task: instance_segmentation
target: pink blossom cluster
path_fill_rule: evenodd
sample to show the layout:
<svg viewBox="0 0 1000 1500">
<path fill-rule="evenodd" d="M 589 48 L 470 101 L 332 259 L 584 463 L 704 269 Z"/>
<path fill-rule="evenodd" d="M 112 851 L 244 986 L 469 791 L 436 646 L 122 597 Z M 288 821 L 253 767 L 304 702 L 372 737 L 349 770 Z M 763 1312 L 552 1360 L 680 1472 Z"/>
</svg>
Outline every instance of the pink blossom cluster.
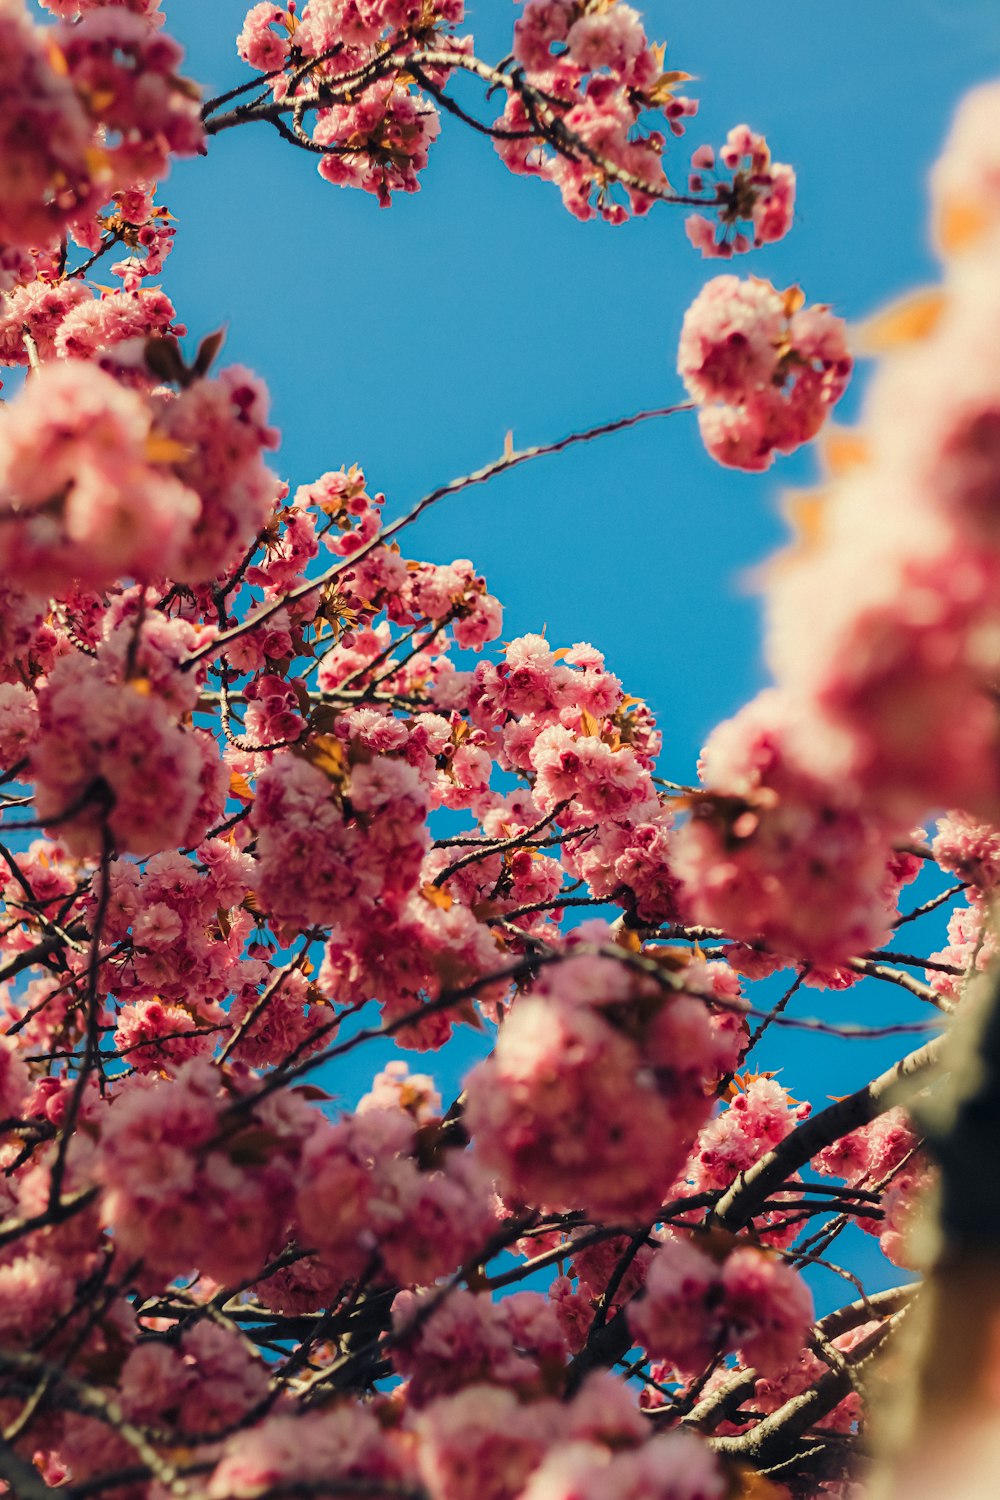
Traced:
<svg viewBox="0 0 1000 1500">
<path fill-rule="evenodd" d="M 324 151 L 319 166 L 320 175 L 333 185 L 356 187 L 374 194 L 382 207 L 390 204 L 393 193 L 418 191 L 418 173 L 427 165 L 430 148 L 440 131 L 437 110 L 410 87 L 399 83 L 399 75 L 394 80 L 380 80 L 369 87 L 358 103 L 329 105 L 318 112 L 312 139 Z"/>
<path fill-rule="evenodd" d="M 101 1212 L 126 1254 L 139 1258 L 150 1273 L 169 1279 L 196 1269 L 220 1282 L 243 1279 L 256 1273 L 277 1241 L 294 1203 L 294 1183 L 308 1117 L 292 1095 L 264 1101 L 250 1119 L 226 1112 L 240 1090 L 223 1090 L 219 1072 L 208 1060 L 196 1059 L 182 1065 L 169 1089 L 159 1086 L 154 1075 L 139 1076 L 122 1090 L 109 1111 L 102 1134 L 98 1175 L 104 1186 Z"/>
<path fill-rule="evenodd" d="M 510 644 L 501 672 L 486 662 L 458 689 L 459 673 L 442 672 L 448 640 L 437 638 L 437 653 L 398 676 L 389 655 L 382 673 L 400 691 L 415 677 L 437 679 L 449 713 L 420 713 L 407 722 L 381 707 L 345 711 L 331 734 L 304 745 L 307 730 L 293 693 L 270 673 L 247 684 L 244 746 L 262 745 L 260 754 L 237 757 L 259 777 L 253 811 L 261 901 L 282 923 L 315 922 L 332 929 L 321 981 L 360 1004 L 376 985 L 387 1018 L 400 1017 L 439 996 L 443 982 L 461 983 L 497 963 L 497 940 L 482 918 L 509 911 L 530 928 L 552 927 L 566 875 L 585 875 L 598 895 L 613 891 L 651 916 L 672 910 L 665 830 L 670 819 L 648 775 L 656 735 L 646 710 L 623 707 L 621 689 L 590 646 L 555 655 L 538 637 Z M 387 596 L 387 576 L 362 584 L 368 610 L 385 598 L 390 618 L 404 625 L 424 619 L 450 620 L 456 645 L 474 648 L 498 626 L 482 581 L 462 562 L 447 567 L 403 569 L 398 594 Z M 328 692 L 364 667 L 365 657 L 388 656 L 381 634 L 350 631 L 351 644 L 335 645 L 326 655 L 318 680 Z M 424 824 L 429 807 L 471 811 L 483 828 L 449 853 L 428 850 Z M 534 796 L 496 792 L 490 783 L 495 754 L 503 769 L 531 770 L 524 751 L 537 738 Z M 359 527 L 346 529 L 334 546 L 349 561 L 374 512 L 358 478 L 353 482 Z M 432 1013 L 409 1033 L 417 1045 L 440 1046 L 450 1033 L 453 1017 Z M 556 856 L 531 847 L 531 825 L 549 820 L 580 839 L 555 834 Z M 336 476 L 326 476 L 313 501 L 343 518 Z M 607 718 L 605 736 L 564 733 L 560 718 L 597 730 L 596 713 Z M 546 731 L 560 755 L 559 780 L 550 782 Z M 337 579 L 347 601 L 359 585 L 351 568 Z M 480 839 L 516 847 L 474 857 Z M 459 715 L 473 692 L 472 725 Z M 298 526 L 303 493 L 291 519 Z M 383 548 L 387 567 L 397 556 Z"/>
<path fill-rule="evenodd" d="M 930 1185 L 932 1173 L 920 1139 L 903 1109 L 896 1107 L 821 1151 L 811 1162 L 817 1171 L 842 1178 L 849 1187 L 862 1187 L 877 1193 L 885 1188 L 882 1202 L 883 1218 L 877 1218 L 859 1213 L 856 1221 L 865 1232 L 878 1236 L 884 1254 L 894 1265 L 907 1266 L 918 1264 L 910 1237 L 918 1205 Z"/>
<path fill-rule="evenodd" d="M 797 1124 L 811 1113 L 810 1104 L 801 1104 L 791 1098 L 787 1089 L 770 1074 L 744 1077 L 731 1087 L 728 1106 L 707 1123 L 700 1132 L 691 1159 L 692 1179 L 697 1188 L 727 1188 L 754 1163 L 762 1153 L 774 1148 L 794 1130 Z"/>
<path fill-rule="evenodd" d="M 100 148 L 106 154 L 107 168 L 115 190 L 161 178 L 167 172 L 171 155 L 196 155 L 203 143 L 198 90 L 181 82 L 178 72 L 183 56 L 181 47 L 150 24 L 148 14 L 119 5 L 99 5 L 88 10 L 75 23 L 58 28 L 54 40 L 74 89 L 103 133 Z"/>
<path fill-rule="evenodd" d="M 567 1208 L 570 1197 L 597 1214 L 655 1215 L 711 1106 L 710 1088 L 719 1071 L 715 1039 L 703 1000 L 682 994 L 669 998 L 655 994 L 612 961 L 571 958 L 515 1003 L 500 1032 L 494 1053 L 468 1075 L 466 1115 L 485 1164 L 496 1173 L 503 1194 L 513 1202 L 538 1201 L 551 1208 Z M 622 1098 L 630 1099 L 627 1114 L 619 1109 Z"/>
<path fill-rule="evenodd" d="M 616 1451 L 592 1442 L 578 1441 L 552 1449 L 523 1492 L 525 1500 L 633 1500 L 718 1500 L 724 1493 L 724 1481 L 707 1448 L 692 1435 L 679 1431 L 654 1437 L 640 1447 Z"/>
<path fill-rule="evenodd" d="M 143 580 L 171 575 L 187 581 L 207 581 L 236 558 L 268 516 L 276 498 L 277 482 L 260 455 L 278 439 L 266 422 L 266 397 L 260 382 L 239 366 L 224 370 L 216 380 L 198 380 L 177 395 L 147 397 L 84 360 L 50 361 L 0 417 L 0 557 L 23 588 L 55 592 L 75 580 L 96 587 L 127 574 Z M 123 308 L 129 337 L 141 331 L 145 313 L 130 328 L 128 311 Z M 76 326 L 85 343 L 94 337 Z"/>
<path fill-rule="evenodd" d="M 256 69 L 269 73 L 284 66 L 289 53 L 290 39 L 295 30 L 294 13 L 264 0 L 263 3 L 253 4 L 248 12 L 242 29 L 237 38 L 237 49 L 243 60 Z"/>
<path fill-rule="evenodd" d="M 264 555 L 246 570 L 247 582 L 262 589 L 264 601 L 280 604 L 289 591 L 305 583 L 307 564 L 319 553 L 318 525 L 323 522 L 325 546 L 343 563 L 330 597 L 308 594 L 288 606 L 277 608 L 262 628 L 245 632 L 226 653 L 232 666 L 244 671 L 262 668 L 270 661 L 282 663 L 306 643 L 304 633 L 315 621 L 335 626 L 340 636 L 322 656 L 317 676 L 320 687 L 329 692 L 362 673 L 372 659 L 397 686 L 421 689 L 428 680 L 457 678 L 447 653 L 450 645 L 477 650 L 500 635 L 502 608 L 468 559 L 457 559 L 450 564 L 406 563 L 396 548 L 377 544 L 385 494 L 368 495 L 364 472 L 357 465 L 324 474 L 312 484 L 300 486 L 266 538 Z M 399 673 L 388 623 L 416 628 L 417 647 L 405 672 Z M 418 649 L 424 630 L 434 651 Z M 387 619 L 371 630 L 368 624 L 385 611 Z"/>
<path fill-rule="evenodd" d="M 52 243 L 69 219 L 88 210 L 96 199 L 109 196 L 110 173 L 97 153 L 92 120 L 66 73 L 53 65 L 45 50 L 45 32 L 32 24 L 23 0 L 4 0 L 0 13 L 0 99 L 3 119 L 2 172 L 0 179 L 0 243 L 23 250 Z"/>
<path fill-rule="evenodd" d="M 1000 226 L 992 196 L 982 193 L 979 230 L 949 252 L 943 285 L 920 317 L 897 315 L 895 342 L 883 351 L 866 396 L 856 461 L 827 488 L 818 537 L 772 573 L 769 587 L 770 657 L 779 680 L 800 700 L 814 725 L 812 759 L 894 817 L 916 821 L 929 809 L 960 808 L 973 823 L 1000 822 L 1000 731 L 994 689 L 1000 665 L 997 643 L 998 534 L 994 500 L 998 474 L 998 372 L 993 332 L 1000 312 L 993 267 Z M 969 131 L 963 114 L 936 178 L 945 197 L 980 166 L 984 147 Z M 975 110 L 996 109 L 995 89 L 976 97 Z"/>
<path fill-rule="evenodd" d="M 277 760 L 260 774 L 253 816 L 258 833 L 259 886 L 262 902 L 279 920 L 304 925 L 351 925 L 373 915 L 376 904 L 398 912 L 416 886 L 427 841 L 425 823 L 428 800 L 417 771 L 403 760 L 384 757 L 348 768 L 338 760 L 333 775 L 305 759 L 289 755 Z"/>
<path fill-rule="evenodd" d="M 662 72 L 663 52 L 648 41 L 639 14 L 629 5 L 615 2 L 597 9 L 574 0 L 529 0 L 515 25 L 513 52 L 537 98 L 509 86 L 506 107 L 496 126 L 496 149 L 510 170 L 551 181 L 558 187 L 565 205 L 575 217 L 586 220 L 598 213 L 608 222 L 620 223 L 632 213 L 646 213 L 658 196 L 670 194 L 661 162 L 667 131 L 679 136 L 698 105 L 674 91 L 674 85 L 689 75 Z M 657 111 L 662 128 L 650 129 L 643 117 Z"/>
<path fill-rule="evenodd" d="M 407 1399 L 419 1406 L 440 1395 L 453 1393 L 469 1384 L 481 1381 L 510 1387 L 526 1395 L 539 1394 L 558 1381 L 565 1363 L 566 1345 L 555 1306 L 542 1292 L 514 1292 L 493 1303 L 488 1297 L 457 1289 L 421 1322 L 421 1316 L 434 1294 L 403 1291 L 395 1298 L 391 1312 L 396 1339 L 392 1351 L 393 1365 L 408 1378 Z"/>
<path fill-rule="evenodd" d="M 63 18 L 52 26 L 36 25 L 23 0 L 4 0 L 0 12 L 0 100 L 4 132 L 0 178 L 0 243 L 14 251 L 53 246 L 66 229 L 83 223 L 118 191 L 164 175 L 172 156 L 198 153 L 204 141 L 196 90 L 179 76 L 182 50 L 157 28 L 162 19 L 148 0 L 132 4 L 50 5 Z"/>
<path fill-rule="evenodd" d="M 720 205 L 715 222 L 703 215 L 689 215 L 685 226 L 689 240 L 706 257 L 727 257 L 782 239 L 790 229 L 793 217 L 796 183 L 794 170 L 787 164 L 773 161 L 765 138 L 743 125 L 732 128 L 718 155 L 718 164 L 732 175 L 730 184 L 715 186 Z M 716 154 L 710 146 L 702 146 L 693 153 L 688 186 L 693 193 L 706 191 L 705 173 L 717 169 Z M 742 231 L 736 227 L 742 222 L 748 227 Z"/>
<path fill-rule="evenodd" d="M 362 1101 L 355 1115 L 335 1123 L 317 1121 L 304 1147 L 302 1188 L 297 1205 L 299 1236 L 317 1255 L 314 1269 L 327 1293 L 360 1275 L 372 1262 L 398 1286 L 428 1285 L 453 1265 L 464 1261 L 489 1235 L 495 1221 L 495 1207 L 488 1180 L 474 1156 L 445 1144 L 439 1120 L 419 1123 L 405 1106 L 373 1099 Z M 271 1300 L 266 1285 L 261 1294 Z"/>
<path fill-rule="evenodd" d="M 210 839 L 198 845 L 197 864 L 175 852 L 154 854 L 141 870 L 132 860 L 116 859 L 108 868 L 109 898 L 106 928 L 110 939 L 130 942 L 130 961 L 114 965 L 108 987 L 118 1006 L 114 1045 L 137 1072 L 155 1072 L 178 1066 L 188 1058 L 213 1054 L 221 1032 L 233 1026 L 245 1028 L 234 1055 L 252 1065 L 286 1052 L 316 1029 L 322 1009 L 301 971 L 280 969 L 275 973 L 263 957 L 243 956 L 254 920 L 244 906 L 254 871 L 253 859 L 226 840 Z M 271 996 L 266 1007 L 251 1020 L 262 987 Z"/>
<path fill-rule="evenodd" d="M 647 1273 L 644 1296 L 629 1306 L 630 1329 L 654 1357 L 664 1359 L 680 1371 L 696 1376 L 718 1354 L 738 1350 L 742 1361 L 765 1376 L 780 1376 L 802 1351 L 813 1317 L 812 1296 L 798 1272 L 775 1256 L 750 1247 L 734 1249 L 720 1260 L 698 1247 L 697 1239 L 679 1237 L 667 1239 L 653 1257 Z"/>
<path fill-rule="evenodd" d="M 724 275 L 709 281 L 685 313 L 678 354 L 678 369 L 688 391 L 698 405 L 699 427 L 708 452 L 720 463 L 753 471 L 767 468 L 776 452 L 788 453 L 816 435 L 846 387 L 852 368 L 844 323 L 821 304 L 805 307 L 798 288 L 781 293 L 765 280 Z"/>
<path fill-rule="evenodd" d="M 363 1485 L 370 1489 L 382 1481 L 389 1492 L 412 1475 L 404 1446 L 383 1431 L 375 1415 L 357 1404 L 323 1412 L 301 1413 L 279 1412 L 228 1440 L 211 1475 L 207 1492 L 211 1500 L 246 1500 L 273 1490 L 276 1485 L 305 1485 L 321 1500 L 344 1492 L 344 1486 Z M 323 1489 L 323 1481 L 329 1481 L 329 1489 Z"/>
<path fill-rule="evenodd" d="M 217 745 L 209 734 L 184 724 L 170 704 L 152 688 L 147 678 L 120 676 L 107 663 L 78 655 L 64 657 L 56 665 L 38 694 L 38 737 L 31 749 L 31 769 L 37 785 L 37 804 L 42 821 L 58 828 L 72 852 L 84 854 L 99 848 L 106 832 L 117 846 L 142 855 L 198 841 L 222 815 L 227 781 Z"/>
<path fill-rule="evenodd" d="M 977 892 L 989 893 L 1000 883 L 1000 829 L 990 824 L 978 824 L 961 812 L 954 809 L 946 816 L 939 819 L 932 845 L 935 858 L 940 867 L 973 886 Z"/>
<path fill-rule="evenodd" d="M 181 1431 L 196 1436 L 210 1436 L 242 1420 L 247 1412 L 267 1399 L 269 1386 L 264 1363 L 232 1329 L 206 1321 L 195 1324 L 175 1341 L 150 1339 L 134 1345 L 121 1370 L 122 1406 L 130 1419 L 152 1425 L 173 1419 Z"/>
<path fill-rule="evenodd" d="M 672 868 L 680 884 L 679 906 L 693 921 L 719 927 L 748 944 L 758 943 L 789 957 L 830 968 L 881 945 L 889 936 L 901 887 L 918 874 L 920 859 L 893 851 L 893 839 L 905 834 L 845 794 L 845 789 L 819 778 L 809 767 L 809 730 L 794 701 L 769 689 L 714 731 L 702 754 L 699 769 L 704 789 L 693 796 L 688 820 L 673 836 Z"/>
<path fill-rule="evenodd" d="M 991 919 L 991 904 L 973 892 L 967 904 L 954 907 L 948 918 L 947 943 L 929 956 L 933 964 L 945 966 L 925 970 L 928 986 L 947 1003 L 955 1004 L 962 999 L 968 981 L 978 974 L 989 970 L 995 961 L 1000 947 Z"/>
<path fill-rule="evenodd" d="M 624 902 L 648 923 L 667 918 L 673 913 L 675 884 L 668 858 L 672 814 L 650 779 L 660 738 L 646 705 L 624 696 L 619 681 L 605 669 L 603 656 L 587 643 L 554 652 L 542 636 L 529 635 L 509 643 L 503 663 L 482 663 L 476 670 L 471 702 L 471 719 L 482 731 L 501 768 L 533 777 L 533 805 L 568 831 L 581 829 L 581 837 L 568 842 L 565 856 L 569 873 L 585 877 L 595 893 Z"/>
<path fill-rule="evenodd" d="M 440 125 L 436 108 L 407 67 L 407 58 L 419 49 L 469 50 L 451 31 L 464 18 L 462 0 L 309 0 L 300 10 L 261 2 L 251 7 L 236 43 L 241 57 L 253 67 L 271 75 L 274 93 L 279 100 L 310 92 L 315 96 L 313 119 L 306 140 L 319 155 L 319 175 L 338 186 L 354 186 L 374 194 L 382 206 L 388 206 L 395 192 L 415 192 Z M 448 68 L 432 64 L 427 72 L 438 86 L 447 79 Z M 380 52 L 389 64 L 375 68 L 372 61 Z"/>
<path fill-rule="evenodd" d="M 0 493 L 3 505 L 0 539 L 4 564 L 24 587 L 53 592 L 76 578 L 91 587 L 130 572 L 139 577 L 159 574 L 171 561 L 173 537 L 192 526 L 198 511 L 198 497 L 181 483 L 171 465 L 154 460 L 153 411 L 144 398 L 88 364 L 51 362 L 3 412 L 0 422 Z"/>
<path fill-rule="evenodd" d="M 601 1318 L 613 1318 L 623 1311 L 642 1288 L 650 1260 L 655 1252 L 651 1242 L 638 1247 L 626 1236 L 608 1236 L 593 1244 L 588 1244 L 583 1236 L 583 1248 L 575 1251 L 573 1234 L 564 1242 L 556 1242 L 565 1250 L 566 1273 L 553 1279 L 548 1288 L 548 1297 L 554 1309 L 564 1341 L 571 1353 L 577 1354 L 586 1347 L 589 1337 Z M 534 1248 L 530 1240 L 520 1249 L 530 1257 Z M 614 1286 L 613 1298 L 605 1295 Z"/>
<path fill-rule="evenodd" d="M 134 342 L 157 336 L 179 336 L 187 331 L 176 319 L 176 312 L 168 297 L 160 290 L 106 292 L 97 297 L 81 280 L 67 280 L 56 283 L 37 279 L 12 290 L 0 305 L 0 364 L 26 365 L 31 362 L 25 332 L 34 344 L 33 353 L 43 359 L 53 355 L 77 359 L 93 359 L 113 368 L 115 357 L 109 352 L 126 343 L 130 348 L 118 351 L 118 360 L 135 352 Z M 130 361 L 136 376 L 140 370 Z"/>
</svg>

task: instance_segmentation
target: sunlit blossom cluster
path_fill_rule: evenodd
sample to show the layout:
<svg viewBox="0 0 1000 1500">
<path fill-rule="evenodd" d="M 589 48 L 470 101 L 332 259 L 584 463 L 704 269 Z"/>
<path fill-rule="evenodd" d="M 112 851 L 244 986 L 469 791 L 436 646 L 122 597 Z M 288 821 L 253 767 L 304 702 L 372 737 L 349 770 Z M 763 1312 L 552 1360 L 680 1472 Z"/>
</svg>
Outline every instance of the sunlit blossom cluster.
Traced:
<svg viewBox="0 0 1000 1500">
<path fill-rule="evenodd" d="M 167 173 L 170 157 L 201 151 L 204 138 L 197 90 L 181 77 L 182 50 L 160 28 L 158 1 L 138 0 L 131 4 L 50 4 L 59 19 L 49 26 L 34 23 L 23 0 L 5 0 L 0 9 L 0 109 L 4 131 L 0 180 L 0 287 L 31 281 L 37 272 L 56 280 L 59 238 L 68 231 L 82 245 L 100 240 L 100 213 L 114 196 L 145 205 L 146 212 L 129 216 L 136 232 L 153 216 L 148 186 Z"/>
<path fill-rule="evenodd" d="M 798 287 L 781 293 L 764 280 L 726 275 L 710 280 L 686 312 L 678 352 L 678 370 L 699 410 L 699 427 L 708 452 L 721 464 L 752 471 L 768 468 L 776 453 L 787 453 L 814 437 L 843 393 L 852 369 L 844 322 L 823 305 L 806 306 Z"/>
<path fill-rule="evenodd" d="M 967 101 L 934 178 L 936 223 L 946 256 L 943 285 L 903 308 L 882 339 L 887 343 L 867 393 L 854 463 L 830 485 L 823 504 L 817 543 L 776 572 L 769 589 L 770 655 L 779 680 L 804 704 L 814 723 L 814 759 L 858 787 L 866 798 L 901 818 L 922 816 L 925 808 L 960 808 L 976 822 L 1000 818 L 1000 727 L 994 689 L 1000 667 L 997 606 L 998 540 L 995 500 L 999 474 L 996 327 L 1000 309 L 993 269 L 1000 223 L 991 194 L 979 194 L 977 221 L 959 223 L 959 208 L 983 149 L 968 121 L 996 109 L 995 88 L 984 88 Z M 808 649 L 795 625 L 807 596 L 811 615 Z"/>
</svg>

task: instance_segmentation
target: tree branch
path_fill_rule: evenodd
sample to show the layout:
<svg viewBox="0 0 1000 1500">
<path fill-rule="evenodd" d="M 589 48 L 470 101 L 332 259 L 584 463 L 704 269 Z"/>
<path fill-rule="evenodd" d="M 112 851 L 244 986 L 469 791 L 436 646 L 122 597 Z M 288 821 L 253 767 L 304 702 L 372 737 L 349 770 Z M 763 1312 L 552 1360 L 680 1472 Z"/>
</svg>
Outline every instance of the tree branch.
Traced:
<svg viewBox="0 0 1000 1500">
<path fill-rule="evenodd" d="M 738 1178 L 719 1202 L 711 1218 L 719 1226 L 733 1232 L 743 1228 L 758 1211 L 767 1198 L 819 1151 L 859 1127 L 868 1123 L 900 1102 L 901 1085 L 917 1079 L 921 1088 L 940 1059 L 946 1037 L 940 1036 L 910 1053 L 870 1083 L 801 1123 L 794 1131 Z"/>
</svg>

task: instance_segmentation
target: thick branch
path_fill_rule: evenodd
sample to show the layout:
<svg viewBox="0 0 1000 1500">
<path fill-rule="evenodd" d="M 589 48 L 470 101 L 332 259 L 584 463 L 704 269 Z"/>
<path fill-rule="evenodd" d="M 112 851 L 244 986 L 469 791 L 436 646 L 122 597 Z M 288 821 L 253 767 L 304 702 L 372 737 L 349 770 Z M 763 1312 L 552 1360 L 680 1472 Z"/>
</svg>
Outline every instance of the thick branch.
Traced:
<svg viewBox="0 0 1000 1500">
<path fill-rule="evenodd" d="M 867 1085 L 804 1121 L 787 1137 L 738 1178 L 717 1205 L 713 1217 L 718 1225 L 730 1231 L 740 1230 L 757 1213 L 767 1198 L 819 1151 L 854 1130 L 870 1122 L 899 1102 L 901 1084 L 915 1078 L 921 1078 L 935 1067 L 942 1053 L 945 1037 L 940 1036 L 909 1054 Z"/>
<path fill-rule="evenodd" d="M 748 1431 L 737 1436 L 712 1439 L 712 1445 L 719 1454 L 749 1461 L 760 1469 L 776 1464 L 789 1457 L 798 1441 L 809 1428 L 826 1415 L 854 1389 L 853 1371 L 878 1349 L 903 1314 L 898 1312 L 874 1329 L 846 1355 L 841 1368 L 831 1369 L 806 1391 L 791 1399 Z"/>
</svg>

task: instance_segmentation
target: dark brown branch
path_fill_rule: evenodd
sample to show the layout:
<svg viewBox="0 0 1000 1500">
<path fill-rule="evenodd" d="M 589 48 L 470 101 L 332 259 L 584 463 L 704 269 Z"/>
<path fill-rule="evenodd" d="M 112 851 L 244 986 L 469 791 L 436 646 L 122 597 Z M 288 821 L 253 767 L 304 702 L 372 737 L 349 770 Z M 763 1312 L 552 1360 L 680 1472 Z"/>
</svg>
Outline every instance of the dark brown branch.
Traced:
<svg viewBox="0 0 1000 1500">
<path fill-rule="evenodd" d="M 908 922 L 918 919 L 938 908 L 956 895 L 969 888 L 969 882 L 960 882 L 926 901 L 916 908 L 898 917 L 892 925 L 897 929 Z"/>
<path fill-rule="evenodd" d="M 99 1189 L 95 1184 L 66 1196 L 35 1215 L 24 1219 L 9 1219 L 0 1221 L 0 1249 L 34 1231 L 61 1223 L 79 1212 L 96 1199 Z"/>
<path fill-rule="evenodd" d="M 938 1037 L 906 1056 L 870 1083 L 801 1123 L 794 1131 L 738 1178 L 717 1205 L 713 1217 L 715 1223 L 731 1232 L 743 1228 L 760 1209 L 762 1205 L 790 1176 L 808 1163 L 817 1152 L 880 1115 L 899 1102 L 902 1084 L 924 1086 L 941 1058 L 945 1037 Z"/>
<path fill-rule="evenodd" d="M 855 958 L 848 961 L 848 967 L 860 974 L 894 984 L 905 989 L 922 1000 L 942 1010 L 951 1010 L 951 1002 L 923 983 L 901 970 L 867 959 Z"/>
<path fill-rule="evenodd" d="M 781 1463 L 789 1458 L 800 1438 L 854 1389 L 853 1372 L 878 1349 L 902 1316 L 905 1309 L 892 1315 L 862 1339 L 843 1359 L 843 1367 L 829 1370 L 808 1390 L 791 1399 L 748 1431 L 737 1436 L 712 1439 L 712 1446 L 719 1454 L 749 1462 L 759 1469 Z"/>
</svg>

